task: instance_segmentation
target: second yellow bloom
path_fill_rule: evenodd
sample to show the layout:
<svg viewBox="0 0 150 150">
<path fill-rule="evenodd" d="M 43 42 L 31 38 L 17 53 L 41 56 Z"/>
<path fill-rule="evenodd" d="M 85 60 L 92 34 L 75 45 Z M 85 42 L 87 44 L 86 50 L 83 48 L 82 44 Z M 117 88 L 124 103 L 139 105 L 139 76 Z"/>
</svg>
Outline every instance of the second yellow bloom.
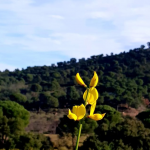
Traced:
<svg viewBox="0 0 150 150">
<path fill-rule="evenodd" d="M 91 104 L 92 105 L 98 98 L 98 92 L 96 88 L 90 88 L 86 90 L 83 95 L 83 99 L 85 100 L 86 99 L 86 95 L 87 97 L 87 104 Z M 88 97 L 87 95 L 87 91 L 88 92 Z M 88 91 L 89 90 L 89 93 Z"/>
<path fill-rule="evenodd" d="M 80 120 L 85 116 L 86 112 L 85 106 L 82 104 L 79 106 L 73 106 L 72 113 L 69 108 L 68 118 L 71 119 L 75 120 L 76 122 L 76 120 L 79 121 Z"/>
<path fill-rule="evenodd" d="M 98 76 L 96 72 L 94 70 L 94 75 L 92 79 L 91 78 L 90 87 L 96 87 L 96 86 L 98 83 Z"/>
<path fill-rule="evenodd" d="M 90 111 L 90 115 L 88 115 L 88 118 L 90 118 L 96 121 L 103 119 L 103 117 L 104 117 L 106 113 L 100 114 L 94 114 L 95 109 L 96 105 L 96 101 L 91 107 Z"/>
</svg>

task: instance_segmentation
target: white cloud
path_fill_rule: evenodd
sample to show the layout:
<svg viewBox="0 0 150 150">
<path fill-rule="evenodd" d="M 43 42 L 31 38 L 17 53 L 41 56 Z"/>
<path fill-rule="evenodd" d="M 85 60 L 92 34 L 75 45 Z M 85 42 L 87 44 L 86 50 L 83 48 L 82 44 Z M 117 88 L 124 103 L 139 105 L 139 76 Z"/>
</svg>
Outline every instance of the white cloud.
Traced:
<svg viewBox="0 0 150 150">
<path fill-rule="evenodd" d="M 0 27 L 1 29 L 0 40 L 1 38 L 0 45 L 10 46 L 19 45 L 22 51 L 29 50 L 37 52 L 40 51 L 44 52 L 47 51 L 56 51 L 62 53 L 68 57 L 85 58 L 102 53 L 106 54 L 110 54 L 111 52 L 118 53 L 127 50 L 125 47 L 135 45 L 135 43 L 140 45 L 150 41 L 150 29 L 149 31 L 150 22 L 149 18 L 150 18 L 149 12 L 150 8 L 150 1 L 146 0 L 141 1 L 131 0 L 122 1 L 118 0 L 109 1 L 101 0 L 90 0 L 74 1 L 72 0 L 48 1 L 42 4 L 36 5 L 39 2 L 35 0 L 17 1 L 19 0 L 10 0 L 9 2 L 3 1 L 0 2 L 0 9 L 3 14 L 0 18 Z M 15 34 L 20 34 L 23 36 L 12 36 Z M 95 21 L 100 21 L 100 25 Z M 93 21 L 93 24 L 89 24 Z M 107 23 L 102 26 L 103 23 Z"/>
<path fill-rule="evenodd" d="M 65 18 L 59 15 L 51 15 L 52 18 L 60 19 L 64 19 Z"/>
<path fill-rule="evenodd" d="M 112 15 L 106 12 L 91 12 L 90 14 L 89 12 L 89 17 L 96 19 L 99 18 L 107 20 L 111 18 L 111 16 L 109 15 Z"/>
</svg>

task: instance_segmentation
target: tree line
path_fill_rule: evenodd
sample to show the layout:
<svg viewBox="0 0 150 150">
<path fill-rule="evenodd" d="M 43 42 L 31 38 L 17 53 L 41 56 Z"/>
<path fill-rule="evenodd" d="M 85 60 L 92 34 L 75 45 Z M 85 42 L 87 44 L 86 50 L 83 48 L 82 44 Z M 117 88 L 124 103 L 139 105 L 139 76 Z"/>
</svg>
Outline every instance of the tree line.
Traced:
<svg viewBox="0 0 150 150">
<path fill-rule="evenodd" d="M 103 54 L 95 56 L 92 56 L 86 60 L 83 58 L 78 61 L 74 58 L 72 58 L 67 62 L 58 62 L 56 66 L 52 64 L 51 66 L 42 66 L 28 67 L 22 70 L 16 69 L 12 72 L 6 70 L 0 73 L 0 100 L 10 100 L 15 101 L 20 104 L 24 106 L 28 110 L 36 109 L 37 110 L 41 109 L 58 108 L 70 107 L 76 103 L 81 103 L 82 99 L 83 89 L 78 87 L 75 80 L 75 76 L 77 72 L 79 72 L 84 81 L 87 83 L 89 82 L 93 71 L 96 71 L 99 77 L 99 83 L 97 88 L 101 94 L 98 101 L 99 104 L 106 104 L 110 105 L 114 107 L 121 103 L 126 103 L 135 108 L 140 105 L 142 97 L 150 99 L 149 90 L 150 92 L 150 47 L 144 50 L 144 44 L 140 48 L 136 48 L 127 52 L 122 52 L 119 54 L 114 55 L 112 52 L 111 55 L 103 56 Z"/>
</svg>

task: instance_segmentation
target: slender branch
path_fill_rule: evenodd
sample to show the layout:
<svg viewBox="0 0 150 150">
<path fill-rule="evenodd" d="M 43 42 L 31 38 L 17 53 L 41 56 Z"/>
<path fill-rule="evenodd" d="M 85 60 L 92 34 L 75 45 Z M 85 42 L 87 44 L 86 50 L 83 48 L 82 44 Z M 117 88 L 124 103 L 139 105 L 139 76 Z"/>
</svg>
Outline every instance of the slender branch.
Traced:
<svg viewBox="0 0 150 150">
<path fill-rule="evenodd" d="M 78 150 L 78 146 L 81 133 L 82 125 L 81 123 L 80 125 L 78 135 L 77 139 L 76 146 L 75 150 Z"/>
<path fill-rule="evenodd" d="M 81 121 L 78 133 L 77 139 L 76 146 L 75 150 L 78 150 L 79 141 L 81 133 L 82 127 L 82 119 Z M 89 88 L 85 88 L 87 89 L 87 94 L 85 100 L 85 104 L 84 104 L 86 108 L 87 99 L 89 91 Z"/>
</svg>

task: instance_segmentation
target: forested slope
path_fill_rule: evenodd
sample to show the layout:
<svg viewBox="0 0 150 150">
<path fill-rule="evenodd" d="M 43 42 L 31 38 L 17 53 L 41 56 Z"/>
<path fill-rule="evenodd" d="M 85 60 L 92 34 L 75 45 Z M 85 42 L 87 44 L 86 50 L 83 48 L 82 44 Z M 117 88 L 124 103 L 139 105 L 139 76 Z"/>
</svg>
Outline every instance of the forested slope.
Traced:
<svg viewBox="0 0 150 150">
<path fill-rule="evenodd" d="M 74 141 L 78 131 L 79 123 L 78 121 L 70 120 L 61 112 L 57 115 L 64 108 L 70 108 L 83 102 L 83 93 L 85 89 L 77 84 L 74 77 L 78 71 L 87 85 L 93 76 L 93 71 L 97 72 L 99 79 L 98 86 L 96 87 L 99 93 L 99 97 L 95 113 L 106 113 L 105 117 L 101 120 L 96 122 L 86 117 L 83 122 L 82 134 L 86 134 L 88 137 L 79 149 L 94 150 L 123 150 L 121 149 L 128 150 L 149 150 L 150 144 L 150 111 L 149 109 L 140 113 L 134 118 L 127 116 L 122 116 L 120 112 L 116 109 L 119 104 L 125 104 L 131 106 L 129 107 L 137 108 L 142 104 L 149 105 L 150 93 L 150 43 L 148 43 L 149 48 L 145 50 L 143 45 L 139 48 L 115 55 L 113 54 L 105 56 L 101 55 L 93 56 L 87 59 L 81 58 L 78 62 L 75 58 L 71 58 L 70 61 L 64 62 L 58 62 L 57 65 L 28 67 L 25 69 L 12 71 L 6 70 L 0 73 L 0 148 L 4 148 L 8 149 L 13 148 L 25 149 L 26 150 L 33 149 L 48 150 L 56 148 L 59 149 L 72 150 L 74 146 Z M 54 145 L 49 137 L 45 137 L 44 133 L 49 134 L 52 129 L 49 128 L 54 127 L 53 132 L 65 137 L 72 136 L 72 143 L 70 144 L 71 139 L 65 142 L 60 140 L 57 141 L 57 145 Z M 36 134 L 33 124 L 40 128 L 41 134 Z M 58 111 L 53 111 L 49 108 L 63 108 Z M 25 128 L 28 126 L 28 132 L 32 130 L 32 133 L 26 133 Z M 37 113 L 31 113 L 31 117 L 28 111 L 36 111 Z M 29 116 L 30 118 L 30 125 L 29 122 Z M 45 112 L 38 110 L 44 110 Z M 63 145 L 59 145 L 60 142 Z"/>
<path fill-rule="evenodd" d="M 72 106 L 73 104 L 82 103 L 82 95 L 84 89 L 78 86 L 75 80 L 75 76 L 77 72 L 79 72 L 84 81 L 88 83 L 93 75 L 93 71 L 96 71 L 99 77 L 99 83 L 97 88 L 100 94 L 100 96 L 98 100 L 98 104 L 108 104 L 116 108 L 117 104 L 123 103 L 127 103 L 131 106 L 136 108 L 141 102 L 142 97 L 150 99 L 149 90 L 150 92 L 150 49 L 144 49 L 143 45 L 139 48 L 137 48 L 128 52 L 123 52 L 114 56 L 112 52 L 111 55 L 105 56 L 102 54 L 96 56 L 92 56 L 87 59 L 83 58 L 78 61 L 74 58 L 71 58 L 70 61 L 58 62 L 56 67 L 53 63 L 51 66 L 43 66 L 27 67 L 27 69 L 18 70 L 18 69 L 12 72 L 8 70 L 3 71 L 5 72 L 0 72 L 0 100 L 9 100 L 15 101 L 25 106 L 28 110 L 40 109 L 38 108 L 47 109 L 57 107 L 63 108 Z"/>
</svg>

